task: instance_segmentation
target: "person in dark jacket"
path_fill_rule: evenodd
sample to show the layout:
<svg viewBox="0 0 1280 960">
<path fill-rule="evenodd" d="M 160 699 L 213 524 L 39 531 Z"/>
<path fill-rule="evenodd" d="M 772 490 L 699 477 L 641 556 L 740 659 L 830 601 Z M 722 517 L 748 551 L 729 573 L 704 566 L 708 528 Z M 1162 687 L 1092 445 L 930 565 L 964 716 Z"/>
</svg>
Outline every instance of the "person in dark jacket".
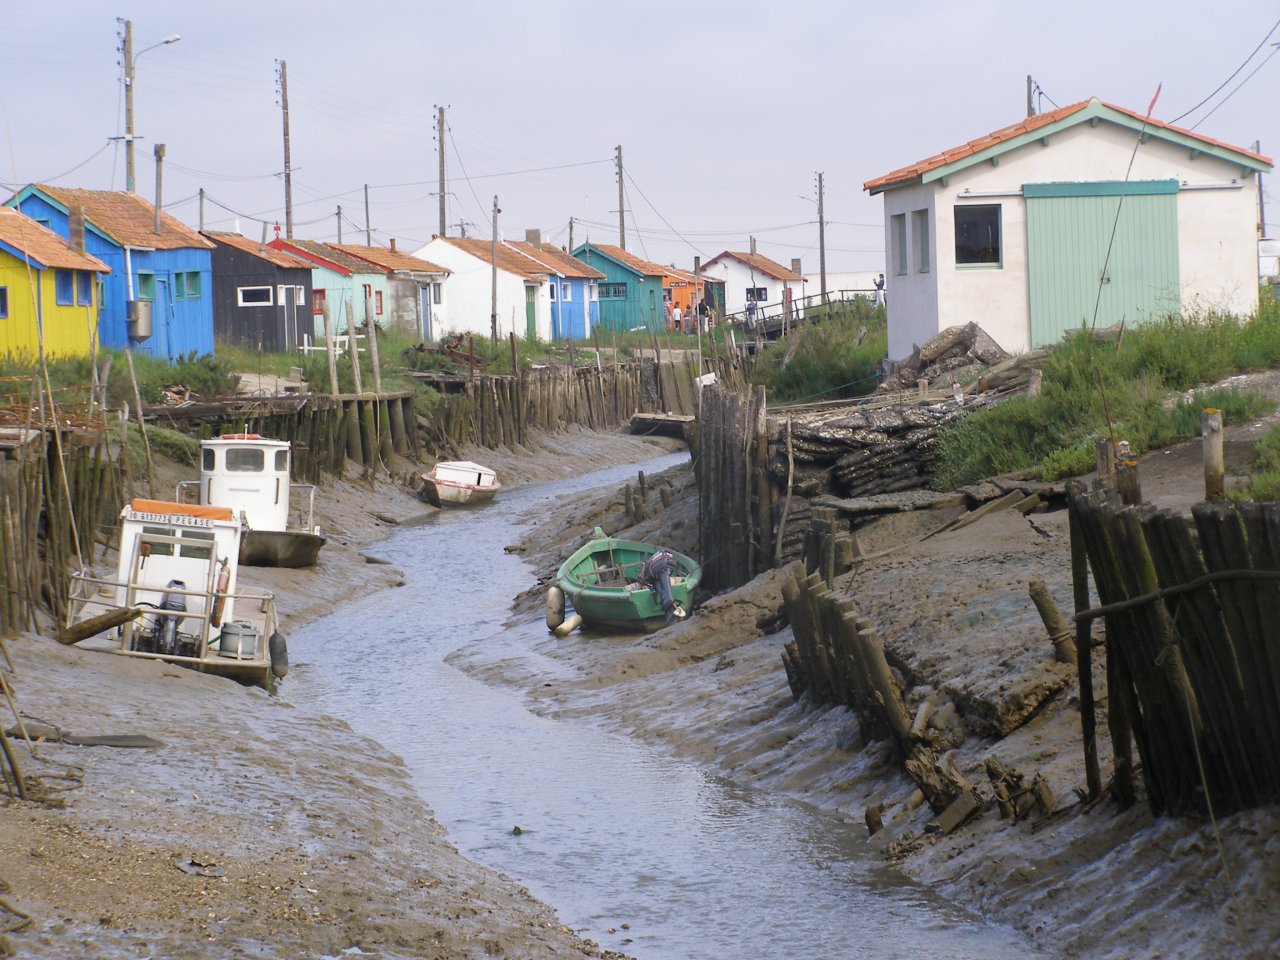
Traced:
<svg viewBox="0 0 1280 960">
<path fill-rule="evenodd" d="M 656 602 L 660 603 L 665 615 L 667 625 L 674 623 L 678 616 L 683 615 L 677 613 L 678 608 L 672 596 L 670 581 L 670 575 L 675 566 L 674 555 L 668 551 L 659 548 L 646 560 L 641 571 L 639 582 L 650 589 Z"/>
</svg>

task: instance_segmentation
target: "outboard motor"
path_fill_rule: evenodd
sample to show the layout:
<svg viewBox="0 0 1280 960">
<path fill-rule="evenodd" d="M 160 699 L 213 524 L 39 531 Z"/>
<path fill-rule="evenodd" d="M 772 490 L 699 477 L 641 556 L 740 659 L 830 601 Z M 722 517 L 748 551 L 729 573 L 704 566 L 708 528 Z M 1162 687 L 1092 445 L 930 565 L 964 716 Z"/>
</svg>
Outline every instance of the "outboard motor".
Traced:
<svg viewBox="0 0 1280 960">
<path fill-rule="evenodd" d="M 180 618 L 175 616 L 161 616 L 157 641 L 157 653 L 172 655 L 179 652 L 177 648 L 177 629 Z M 160 610 L 185 612 L 187 608 L 186 597 L 182 594 L 167 592 L 163 595 Z M 167 584 L 167 590 L 186 590 L 186 584 L 183 580 L 172 579 Z"/>
</svg>

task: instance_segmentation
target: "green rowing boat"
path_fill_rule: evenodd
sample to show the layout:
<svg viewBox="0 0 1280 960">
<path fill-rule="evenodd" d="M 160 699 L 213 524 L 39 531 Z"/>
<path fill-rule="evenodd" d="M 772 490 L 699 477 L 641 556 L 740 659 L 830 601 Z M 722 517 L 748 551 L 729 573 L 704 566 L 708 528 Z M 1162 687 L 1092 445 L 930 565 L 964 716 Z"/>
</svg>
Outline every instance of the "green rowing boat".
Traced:
<svg viewBox="0 0 1280 960">
<path fill-rule="evenodd" d="M 662 548 L 653 545 L 608 537 L 597 527 L 592 538 L 565 561 L 557 571 L 557 582 L 567 600 L 586 625 L 617 630 L 654 630 L 666 625 L 665 614 L 653 591 L 637 582 L 645 561 Z M 672 596 L 677 605 L 677 617 L 687 616 L 692 609 L 694 594 L 702 576 L 699 565 L 688 556 L 669 551 L 674 559 L 670 579 Z"/>
</svg>

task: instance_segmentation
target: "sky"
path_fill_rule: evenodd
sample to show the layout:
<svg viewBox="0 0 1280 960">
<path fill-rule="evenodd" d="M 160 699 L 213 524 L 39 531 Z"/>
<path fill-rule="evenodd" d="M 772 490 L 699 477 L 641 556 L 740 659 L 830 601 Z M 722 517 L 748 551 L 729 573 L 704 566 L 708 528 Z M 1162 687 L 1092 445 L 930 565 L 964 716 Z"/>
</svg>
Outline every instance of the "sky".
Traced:
<svg viewBox="0 0 1280 960">
<path fill-rule="evenodd" d="M 96 0 L 0 1 L 0 192 L 35 181 L 97 190 L 125 187 L 124 120 L 119 18 L 132 21 L 135 57 L 136 185 L 140 195 L 155 199 L 154 143 L 164 143 L 163 207 L 183 221 L 199 226 L 199 190 L 206 191 L 204 227 L 260 237 L 263 222 L 284 226 L 283 124 L 277 61 L 287 64 L 294 237 L 336 241 L 341 207 L 343 241 L 415 249 L 439 231 L 436 106 L 446 107 L 447 232 L 489 237 L 495 194 L 500 235 L 514 241 L 534 227 L 555 244 L 582 243 L 620 241 L 615 147 L 622 146 L 626 248 L 645 259 L 683 266 L 756 243 L 760 254 L 819 272 L 818 173 L 823 173 L 828 273 L 884 269 L 883 202 L 862 190 L 865 181 L 1025 118 L 1028 74 L 1033 77 L 1037 109 L 1048 110 L 1092 97 L 1143 112 L 1159 86 L 1154 116 L 1217 139 L 1280 158 L 1280 5 L 1271 0 L 1144 0 L 863 2 L 859 0 L 736 0 L 732 3 L 372 0 L 367 3 L 121 0 L 114 10 Z M 1280 185 L 1267 176 L 1263 192 L 1269 224 L 1280 224 Z"/>
</svg>

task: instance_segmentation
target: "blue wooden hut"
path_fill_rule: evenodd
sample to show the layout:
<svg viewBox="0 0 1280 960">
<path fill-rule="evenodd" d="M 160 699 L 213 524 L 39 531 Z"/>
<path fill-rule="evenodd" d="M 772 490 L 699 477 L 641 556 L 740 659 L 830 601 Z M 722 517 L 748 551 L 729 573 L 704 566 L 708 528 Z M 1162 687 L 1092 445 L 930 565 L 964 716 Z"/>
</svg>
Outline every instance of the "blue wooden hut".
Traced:
<svg viewBox="0 0 1280 960">
<path fill-rule="evenodd" d="M 83 216 L 84 250 L 112 268 L 103 279 L 103 298 L 99 315 L 99 339 L 103 347 L 119 349 L 129 346 L 129 301 L 141 301 L 150 315 L 150 336 L 134 344 L 137 351 L 173 362 L 188 355 L 211 355 L 214 351 L 212 280 L 212 243 L 170 215 L 161 212 L 157 231 L 155 206 L 134 193 L 56 187 L 32 183 L 7 202 L 76 245 L 79 239 L 71 237 L 74 210 Z"/>
<path fill-rule="evenodd" d="M 598 283 L 599 297 L 599 324 L 606 329 L 627 330 L 642 328 L 654 331 L 663 329 L 666 315 L 663 294 L 663 279 L 667 271 L 661 266 L 634 256 L 620 247 L 586 242 L 573 251 L 573 256 L 605 275 Z"/>
<path fill-rule="evenodd" d="M 513 248 L 548 268 L 548 289 L 550 301 L 551 340 L 587 340 L 599 322 L 598 282 L 605 278 L 605 274 L 550 243 L 543 243 L 537 230 L 526 231 L 527 241 L 509 243 Z"/>
</svg>

